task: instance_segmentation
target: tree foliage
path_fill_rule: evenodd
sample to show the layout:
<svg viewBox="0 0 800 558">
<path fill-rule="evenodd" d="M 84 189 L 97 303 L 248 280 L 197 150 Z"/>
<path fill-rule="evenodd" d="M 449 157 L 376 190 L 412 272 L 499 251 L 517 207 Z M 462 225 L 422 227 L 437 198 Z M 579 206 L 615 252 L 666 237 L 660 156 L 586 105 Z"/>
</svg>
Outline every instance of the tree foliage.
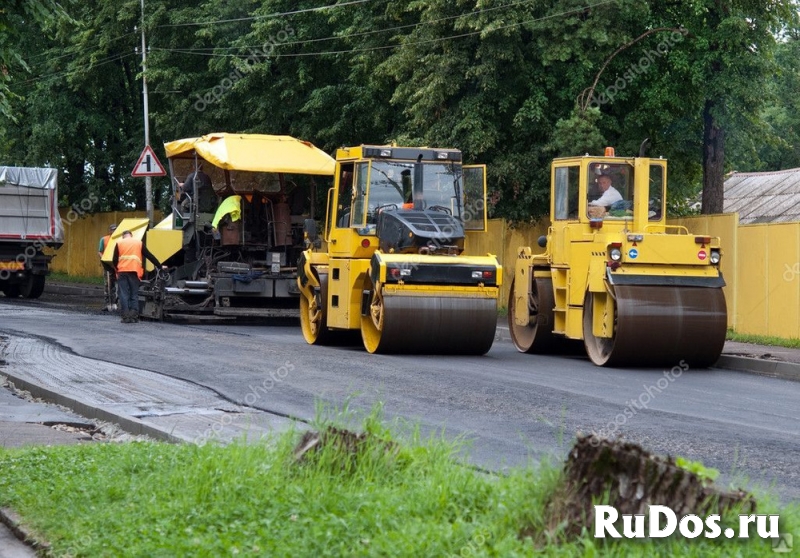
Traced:
<svg viewBox="0 0 800 558">
<path fill-rule="evenodd" d="M 708 209 L 717 209 L 723 173 L 728 169 L 763 170 L 800 165 L 797 93 L 800 81 L 796 0 L 696 0 L 664 3 L 647 0 L 416 0 L 325 3 L 315 0 L 146 0 L 147 73 L 152 143 L 158 150 L 160 142 L 218 131 L 288 134 L 307 139 L 329 152 L 345 144 L 397 142 L 461 148 L 467 161 L 488 164 L 492 215 L 525 221 L 547 211 L 552 157 L 600 152 L 607 143 L 623 155 L 636 155 L 643 140 L 649 137 L 651 154 L 670 158 L 670 199 L 676 207 L 705 187 Z M 54 0 L 30 0 L 0 11 L 0 25 L 15 30 L 0 43 L 0 64 L 29 69 L 2 77 L 10 94 L 0 98 L 0 151 L 4 164 L 51 165 L 62 169 L 62 191 L 68 204 L 94 193 L 101 199 L 96 211 L 144 206 L 143 184 L 128 174 L 143 145 L 140 0 L 93 0 L 65 5 L 68 16 L 47 16 L 59 12 Z M 25 18 L 48 22 L 44 27 L 20 25 Z M 155 191 L 166 192 L 167 180 L 159 180 Z"/>
</svg>

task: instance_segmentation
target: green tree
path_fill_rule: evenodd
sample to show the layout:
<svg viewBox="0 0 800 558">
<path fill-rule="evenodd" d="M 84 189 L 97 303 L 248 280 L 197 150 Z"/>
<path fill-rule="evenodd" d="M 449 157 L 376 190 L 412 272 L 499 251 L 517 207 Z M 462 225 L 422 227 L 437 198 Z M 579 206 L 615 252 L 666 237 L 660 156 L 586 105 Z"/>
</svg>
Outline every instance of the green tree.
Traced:
<svg viewBox="0 0 800 558">
<path fill-rule="evenodd" d="M 764 102 L 756 120 L 756 126 L 751 129 L 742 130 L 732 129 L 732 149 L 729 153 L 729 168 L 741 171 L 769 171 L 800 167 L 800 85 L 800 42 L 796 31 L 794 36 L 786 35 L 777 45 L 775 51 L 775 71 L 762 89 Z"/>
<path fill-rule="evenodd" d="M 131 169 L 143 146 L 143 117 L 139 58 L 136 53 L 140 38 L 135 29 L 140 21 L 140 3 L 136 0 L 115 3 L 100 0 L 70 7 L 70 17 L 59 20 L 50 37 L 42 37 L 36 29 L 27 29 L 20 42 L 32 54 L 30 65 L 32 77 L 14 84 L 14 91 L 19 97 L 12 103 L 19 125 L 5 127 L 4 134 L 9 157 L 15 164 L 56 166 L 61 169 L 60 192 L 63 202 L 68 205 L 92 198 L 100 200 L 89 209 L 99 211 L 144 207 L 145 198 L 142 180 L 130 178 Z"/>
<path fill-rule="evenodd" d="M 58 20 L 66 17 L 66 13 L 56 0 L 6 0 L 0 11 L 0 116 L 16 121 L 10 101 L 17 97 L 9 87 L 31 70 L 26 59 L 29 53 L 22 48 L 22 38 L 31 28 L 35 28 L 37 32 L 48 29 Z"/>
<path fill-rule="evenodd" d="M 750 0 L 701 0 L 671 6 L 667 9 L 659 12 L 659 17 L 678 23 L 687 29 L 687 39 L 675 48 L 681 51 L 681 56 L 670 56 L 671 70 L 684 91 L 691 91 L 691 105 L 700 119 L 702 130 L 701 152 L 703 169 L 702 213 L 717 213 L 722 211 L 726 136 L 727 130 L 738 129 L 742 131 L 759 129 L 757 118 L 764 103 L 763 84 L 769 81 L 776 69 L 773 56 L 777 41 L 776 37 L 786 26 L 795 27 L 798 5 L 792 0 L 765 2 Z"/>
</svg>

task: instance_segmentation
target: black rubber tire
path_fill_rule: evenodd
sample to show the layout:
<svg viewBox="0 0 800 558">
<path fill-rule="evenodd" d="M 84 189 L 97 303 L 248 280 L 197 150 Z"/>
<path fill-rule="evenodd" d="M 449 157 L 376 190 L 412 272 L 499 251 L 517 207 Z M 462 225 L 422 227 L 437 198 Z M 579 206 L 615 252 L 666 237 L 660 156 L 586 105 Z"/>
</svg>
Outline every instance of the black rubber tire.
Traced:
<svg viewBox="0 0 800 558">
<path fill-rule="evenodd" d="M 43 293 L 45 285 L 45 275 L 33 275 L 28 278 L 28 280 L 20 286 L 20 295 L 29 299 L 38 299 Z"/>
<path fill-rule="evenodd" d="M 15 298 L 19 297 L 20 293 L 20 284 L 13 284 L 11 285 L 5 285 L 0 289 L 7 298 Z"/>
<path fill-rule="evenodd" d="M 564 338 L 553 333 L 555 304 L 552 283 L 549 278 L 534 279 L 532 291 L 529 295 L 529 312 L 533 313 L 532 323 L 527 326 L 518 326 L 514 319 L 514 315 L 517 302 L 514 296 L 514 281 L 512 281 L 509 293 L 508 310 L 508 322 L 511 339 L 518 351 L 533 354 L 545 354 L 559 352 L 565 348 Z"/>
</svg>

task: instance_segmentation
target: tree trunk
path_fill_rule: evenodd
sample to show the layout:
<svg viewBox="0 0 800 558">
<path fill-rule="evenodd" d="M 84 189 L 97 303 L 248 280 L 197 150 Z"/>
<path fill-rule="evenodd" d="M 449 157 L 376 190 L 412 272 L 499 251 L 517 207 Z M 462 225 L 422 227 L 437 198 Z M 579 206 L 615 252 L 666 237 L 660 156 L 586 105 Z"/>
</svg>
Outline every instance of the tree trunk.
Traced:
<svg viewBox="0 0 800 558">
<path fill-rule="evenodd" d="M 718 125 L 712 113 L 715 105 L 714 101 L 706 100 L 703 112 L 704 131 L 703 136 L 703 182 L 702 205 L 701 213 L 706 214 L 722 213 L 724 202 L 724 130 Z"/>
</svg>

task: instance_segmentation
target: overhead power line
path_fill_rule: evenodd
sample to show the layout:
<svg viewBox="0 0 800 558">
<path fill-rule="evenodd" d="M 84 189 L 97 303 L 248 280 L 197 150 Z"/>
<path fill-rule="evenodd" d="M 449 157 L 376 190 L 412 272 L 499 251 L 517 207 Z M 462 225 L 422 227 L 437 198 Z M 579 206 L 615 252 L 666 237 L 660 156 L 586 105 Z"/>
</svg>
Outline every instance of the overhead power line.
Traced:
<svg viewBox="0 0 800 558">
<path fill-rule="evenodd" d="M 18 86 L 24 86 L 49 79 L 68 76 L 96 68 L 106 64 L 122 60 L 136 54 L 133 52 L 126 52 L 128 53 L 114 54 L 98 62 L 89 63 L 84 66 L 70 70 L 69 70 L 42 75 L 12 84 L 12 88 L 16 88 Z"/>
<path fill-rule="evenodd" d="M 165 24 L 157 27 L 174 27 L 197 26 L 204 26 L 228 23 L 280 17 L 312 12 L 335 9 L 352 5 L 367 3 L 372 0 L 354 0 L 338 4 L 334 4 L 313 8 L 304 9 L 285 12 L 254 16 L 249 16 L 238 18 L 199 22 L 190 22 L 171 24 Z"/>
<path fill-rule="evenodd" d="M 391 45 L 327 51 L 321 51 L 302 53 L 282 53 L 274 54 L 274 58 L 286 58 L 351 54 L 384 50 L 397 48 L 401 46 L 414 46 L 435 43 L 482 34 L 488 31 L 493 32 L 518 27 L 524 25 L 541 22 L 582 12 L 589 9 L 604 5 L 616 3 L 618 0 L 604 0 L 595 3 L 558 13 L 500 26 L 457 34 L 448 36 L 410 42 L 404 42 Z M 205 49 L 187 48 L 152 48 L 155 50 L 211 57 L 241 57 L 234 54 L 219 54 L 215 52 L 209 52 Z M 277 47 L 308 44 L 320 41 L 322 39 L 311 39 L 303 41 L 276 44 Z M 332 37 L 333 38 L 346 38 L 350 36 Z M 242 48 L 259 48 L 257 47 L 238 47 Z M 406 38 L 412 36 L 406 34 Z"/>
<path fill-rule="evenodd" d="M 497 10 L 509 8 L 531 3 L 538 0 L 523 0 L 512 3 L 441 18 L 393 27 L 342 35 L 337 35 L 301 41 L 282 42 L 279 46 L 283 47 L 296 45 L 347 39 L 397 31 L 429 25 L 432 25 L 446 21 L 479 15 Z M 205 51 L 212 52 L 222 50 L 238 50 L 259 48 L 264 45 L 258 45 L 217 47 L 194 47 L 188 50 L 200 52 Z"/>
<path fill-rule="evenodd" d="M 51 52 L 52 48 L 58 48 L 54 46 L 50 49 L 48 49 L 43 52 L 34 55 L 30 57 L 30 62 L 39 58 L 47 57 L 48 61 L 58 60 L 65 57 L 81 54 L 81 52 L 67 52 L 58 56 L 53 57 Z M 107 41 L 108 45 L 119 40 L 139 33 L 132 31 Z M 99 46 L 99 42 L 102 38 L 102 37 L 95 35 L 87 45 L 81 45 L 82 49 L 96 42 L 98 43 L 93 46 Z"/>
</svg>

